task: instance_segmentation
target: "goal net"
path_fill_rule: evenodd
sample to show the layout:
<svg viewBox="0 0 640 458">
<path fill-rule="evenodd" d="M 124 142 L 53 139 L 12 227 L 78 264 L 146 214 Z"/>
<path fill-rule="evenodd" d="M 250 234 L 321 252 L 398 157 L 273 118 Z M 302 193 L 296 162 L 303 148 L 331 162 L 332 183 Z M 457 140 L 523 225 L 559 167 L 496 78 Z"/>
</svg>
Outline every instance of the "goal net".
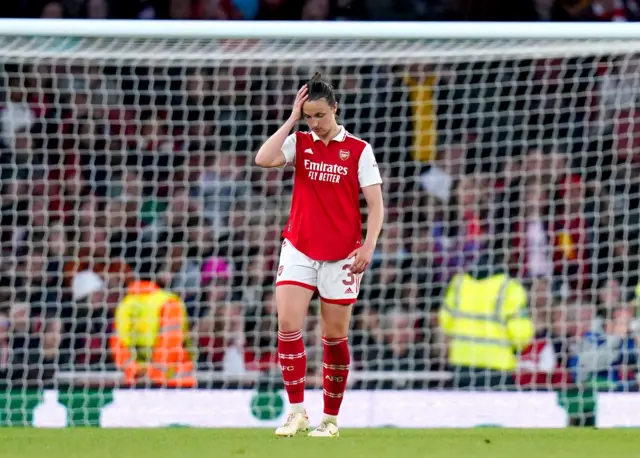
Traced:
<svg viewBox="0 0 640 458">
<path fill-rule="evenodd" d="M 7 388 L 0 397 L 0 424 L 139 426 L 245 426 L 278 423 L 286 408 L 276 351 L 277 334 L 273 284 L 293 183 L 291 169 L 261 170 L 253 165 L 254 152 L 287 118 L 297 90 L 315 71 L 321 71 L 338 89 L 340 122 L 351 132 L 371 142 L 383 176 L 387 218 L 372 264 L 364 278 L 350 334 L 353 363 L 343 413 L 345 426 L 560 426 L 568 424 L 640 425 L 635 403 L 624 394 L 637 390 L 635 291 L 638 280 L 639 191 L 638 128 L 640 40 L 468 39 L 365 39 L 279 38 L 81 37 L 47 36 L 34 28 L 22 35 L 0 36 L 4 96 L 0 109 L 1 236 L 0 371 Z M 506 270 L 525 289 L 536 335 L 514 350 L 516 367 L 498 377 L 478 377 L 463 386 L 449 361 L 449 339 L 438 320 L 447 288 L 458 273 Z M 132 280 L 150 280 L 183 299 L 188 317 L 188 352 L 196 367 L 197 389 L 161 390 L 165 384 L 143 377 L 132 386 L 118 367 L 112 346 L 115 312 Z M 322 350 L 318 302 L 313 302 L 304 332 L 309 365 L 307 380 L 309 410 L 321 412 Z"/>
</svg>

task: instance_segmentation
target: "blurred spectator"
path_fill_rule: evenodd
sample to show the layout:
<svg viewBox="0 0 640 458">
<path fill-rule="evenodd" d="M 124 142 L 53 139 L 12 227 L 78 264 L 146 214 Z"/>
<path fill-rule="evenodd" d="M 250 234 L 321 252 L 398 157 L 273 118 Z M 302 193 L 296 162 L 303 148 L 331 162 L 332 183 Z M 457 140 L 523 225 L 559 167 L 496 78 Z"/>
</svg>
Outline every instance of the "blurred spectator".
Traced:
<svg viewBox="0 0 640 458">
<path fill-rule="evenodd" d="M 397 310 L 382 315 L 381 331 L 382 341 L 376 347 L 376 352 L 369 355 L 369 359 L 365 365 L 366 370 L 381 371 L 420 371 L 425 369 L 426 356 L 421 345 L 416 341 L 416 334 L 413 320 L 410 314 Z"/>
<path fill-rule="evenodd" d="M 390 224 L 385 229 L 385 230 L 381 236 L 372 259 L 372 264 L 374 267 L 389 262 L 399 264 L 408 257 L 408 253 L 406 249 L 402 244 L 401 234 L 400 229 L 398 224 Z"/>
<path fill-rule="evenodd" d="M 64 264 L 64 279 L 66 285 L 71 285 L 73 279 L 78 272 L 90 270 L 100 275 L 110 288 L 117 290 L 125 287 L 132 281 L 133 275 L 133 270 L 127 263 L 115 257 L 111 257 L 111 250 L 108 239 L 108 234 L 105 229 L 98 227 L 81 229 L 78 239 L 78 246 L 74 247 L 74 252 L 71 256 L 71 260 Z"/>
<path fill-rule="evenodd" d="M 35 246 L 31 251 L 18 265 L 17 271 L 13 283 L 14 292 L 20 300 L 29 305 L 31 312 L 38 315 L 57 310 L 59 302 L 62 298 L 63 289 L 62 291 L 59 275 L 59 271 L 53 271 L 51 267 L 60 268 L 59 264 L 54 266 L 50 265 L 50 260 L 47 256 L 46 248 Z"/>
<path fill-rule="evenodd" d="M 38 368 L 42 371 L 41 376 L 44 381 L 53 382 L 59 370 L 69 368 L 69 362 L 68 357 L 61 352 L 61 345 L 63 338 L 63 323 L 58 317 L 50 317 L 42 324 L 41 352 L 41 356 L 38 362 Z"/>
<path fill-rule="evenodd" d="M 541 184 L 533 182 L 525 186 L 524 194 L 519 205 L 520 213 L 515 220 L 512 232 L 513 236 L 512 245 L 513 246 L 511 264 L 517 272 L 511 272 L 518 277 L 541 277 L 549 280 L 553 274 L 553 251 L 552 247 L 553 233 L 548 214 L 549 199 Z"/>
<path fill-rule="evenodd" d="M 457 185 L 454 200 L 444 207 L 444 212 L 438 215 L 433 223 L 432 235 L 435 245 L 435 250 L 439 258 L 436 262 L 444 268 L 442 280 L 447 283 L 455 271 L 464 268 L 478 259 L 479 253 L 485 248 L 487 239 L 490 235 L 484 202 L 486 189 L 477 178 L 463 175 Z"/>
<path fill-rule="evenodd" d="M 375 347 L 382 342 L 383 335 L 380 325 L 380 317 L 381 315 L 377 309 L 365 308 L 354 313 L 354 319 L 352 323 L 352 331 L 353 337 L 350 342 L 353 348 L 353 364 L 356 370 L 364 370 L 369 361 L 373 359 L 375 354 Z"/>
<path fill-rule="evenodd" d="M 143 19 L 147 20 L 154 19 L 169 19 L 169 6 L 174 3 L 163 0 L 109 0 L 109 9 L 110 17 L 117 19 Z"/>
<path fill-rule="evenodd" d="M 637 390 L 636 374 L 638 361 L 637 356 L 638 352 L 636 339 L 631 335 L 631 323 L 633 315 L 630 310 L 623 308 L 617 308 L 607 313 L 603 329 L 595 329 L 586 332 L 576 351 L 576 355 L 570 359 L 569 366 L 573 373 L 576 380 L 582 382 L 591 381 L 602 384 L 608 389 L 619 391 Z"/>
<path fill-rule="evenodd" d="M 161 263 L 160 268 L 156 275 L 158 283 L 168 289 L 177 293 L 186 298 L 193 298 L 199 290 L 201 283 L 200 267 L 196 260 L 188 256 L 188 249 L 187 242 L 180 233 L 178 237 L 174 236 L 169 242 L 167 247 L 164 261 Z"/>
<path fill-rule="evenodd" d="M 90 271 L 81 271 L 74 276 L 71 286 L 72 298 L 71 302 L 62 312 L 66 325 L 64 347 L 69 350 L 76 364 L 86 366 L 96 364 L 104 366 L 107 346 L 107 337 L 110 332 L 110 311 L 106 302 L 108 289 L 104 280 L 97 273 Z"/>
<path fill-rule="evenodd" d="M 174 19 L 202 19 L 206 20 L 217 19 L 221 20 L 238 19 L 237 17 L 230 17 L 229 14 L 237 14 L 235 9 L 231 9 L 231 3 L 224 0 L 197 0 L 193 1 L 175 0 L 170 0 L 170 16 Z"/>
<path fill-rule="evenodd" d="M 224 259 L 216 257 L 212 257 L 205 260 L 202 265 L 201 272 L 201 279 L 202 285 L 206 287 L 209 304 L 214 307 L 218 304 L 222 304 L 230 298 L 230 281 L 232 278 L 232 271 L 231 267 Z"/>
<path fill-rule="evenodd" d="M 636 0 L 588 0 L 584 1 L 576 0 L 556 0 L 553 5 L 551 16 L 552 20 L 561 21 L 636 21 L 640 18 L 640 6 Z"/>
<path fill-rule="evenodd" d="M 623 154 L 632 154 L 632 151 L 627 151 L 627 147 L 637 147 L 637 134 L 629 138 L 629 134 L 635 132 L 634 128 L 629 133 L 629 127 L 637 126 L 637 122 L 632 122 L 638 115 L 636 108 L 640 95 L 636 83 L 638 68 L 640 63 L 639 56 L 633 55 L 615 58 L 607 65 L 602 67 L 601 74 L 599 78 L 599 94 L 598 121 L 599 135 L 607 135 L 613 133 L 616 129 L 616 140 L 619 144 L 617 149 Z"/>
<path fill-rule="evenodd" d="M 150 220 L 153 222 L 145 226 L 142 232 L 142 241 L 148 244 L 153 250 L 153 257 L 165 251 L 172 237 L 181 237 L 181 240 L 187 240 L 188 226 L 190 210 L 195 208 L 196 203 L 189 199 L 189 192 L 187 188 L 175 186 L 168 200 L 168 204 L 162 213 L 160 218 Z"/>
<path fill-rule="evenodd" d="M 321 318 L 316 307 L 311 307 L 308 311 L 304 332 L 305 338 L 305 351 L 307 355 L 307 362 L 308 386 L 318 388 L 322 387 L 322 379 L 323 360 L 322 337 Z"/>
<path fill-rule="evenodd" d="M 573 381 L 567 369 L 567 355 L 569 351 L 568 344 L 565 337 L 567 333 L 565 321 L 552 296 L 551 283 L 548 279 L 537 278 L 532 280 L 529 304 L 535 328 L 535 334 L 531 343 L 523 349 L 518 359 L 518 365 L 515 377 L 516 384 L 520 386 L 543 389 L 565 385 Z"/>
<path fill-rule="evenodd" d="M 172 177 L 172 170 L 181 167 L 185 161 L 185 156 L 178 151 L 180 146 L 169 134 L 165 121 L 156 113 L 151 110 L 146 110 L 140 116 L 140 124 L 135 138 L 128 144 L 130 151 L 127 156 L 126 165 L 130 168 L 138 168 L 142 170 L 144 182 L 152 184 L 154 192 L 161 192 L 165 191 L 166 182 Z"/>
<path fill-rule="evenodd" d="M 372 130 L 372 115 L 378 110 L 375 90 L 376 78 L 375 80 L 376 73 L 373 68 L 360 68 L 357 66 L 348 66 L 334 70 L 339 73 L 335 78 L 337 89 L 341 94 L 339 110 L 342 125 L 351 133 L 368 139 L 376 135 Z"/>
<path fill-rule="evenodd" d="M 214 91 L 215 79 L 210 69 L 200 68 L 191 68 L 187 70 L 185 92 L 183 96 L 172 97 L 173 107 L 172 119 L 178 129 L 204 144 L 211 139 L 214 120 L 216 116 L 216 102 Z"/>
<path fill-rule="evenodd" d="M 445 145 L 438 149 L 435 157 L 429 166 L 427 170 L 420 175 L 420 182 L 422 189 L 445 204 L 450 201 L 454 193 L 454 179 L 464 174 L 465 166 L 466 146 L 462 144 Z"/>
<path fill-rule="evenodd" d="M 639 283 L 638 276 L 640 268 L 639 264 L 640 260 L 639 253 L 638 239 L 636 234 L 625 235 L 620 233 L 609 233 L 604 226 L 596 234 L 595 247 L 596 278 L 592 288 L 598 288 L 598 294 L 602 300 L 602 287 L 614 285 L 619 291 L 619 301 L 628 302 L 633 298 L 634 290 Z"/>
<path fill-rule="evenodd" d="M 88 19 L 96 20 L 105 19 L 109 18 L 109 4 L 108 0 L 87 0 L 86 8 L 87 10 L 86 15 Z"/>
<path fill-rule="evenodd" d="M 29 305 L 21 303 L 15 303 L 8 314 L 0 313 L 0 373 L 2 377 L 2 385 L 44 386 L 51 387 L 55 379 L 55 375 L 60 368 L 65 368 L 67 361 L 60 353 L 61 328 L 59 319 L 52 318 L 36 323 L 29 321 Z"/>
<path fill-rule="evenodd" d="M 211 257 L 202 264 L 201 276 L 202 286 L 202 299 L 190 313 L 197 320 L 194 329 L 199 343 L 200 353 L 198 360 L 200 365 L 221 370 L 227 366 L 225 370 L 244 370 L 244 366 L 240 369 L 238 360 L 245 361 L 246 357 L 242 349 L 245 344 L 242 332 L 244 328 L 242 306 L 238 303 L 231 302 L 233 273 L 230 265 L 224 259 L 217 257 Z"/>
<path fill-rule="evenodd" d="M 70 167 L 52 168 L 48 177 L 49 215 L 54 220 L 61 220 L 68 224 L 82 203 L 84 197 L 88 192 L 89 187 L 83 178 L 80 167 L 76 166 Z"/>
<path fill-rule="evenodd" d="M 29 132 L 34 122 L 34 117 L 33 112 L 29 106 L 19 100 L 12 99 L 4 105 L 2 112 L 2 124 L 3 142 L 6 148 L 15 155 L 17 164 L 26 165 L 30 157 L 31 138 Z"/>
<path fill-rule="evenodd" d="M 204 214 L 213 224 L 214 229 L 218 232 L 228 230 L 230 213 L 234 207 L 252 198 L 250 183 L 246 180 L 244 171 L 234 164 L 235 156 L 226 148 L 231 145 L 225 145 L 223 149 L 216 153 L 214 166 L 204 170 L 199 182 L 191 193 L 202 200 Z"/>
<path fill-rule="evenodd" d="M 56 1 L 52 1 L 45 4 L 43 7 L 40 17 L 43 19 L 60 19 L 65 18 L 64 9 L 61 3 Z"/>
<path fill-rule="evenodd" d="M 264 255 L 258 254 L 252 257 L 248 263 L 248 267 L 241 280 L 238 296 L 241 297 L 243 302 L 247 304 L 256 304 L 262 299 L 266 285 L 272 285 L 274 281 L 273 274 L 271 274 L 273 261 L 268 260 Z"/>
<path fill-rule="evenodd" d="M 590 256 L 588 251 L 589 241 L 589 223 L 584 212 L 584 207 L 586 195 L 586 189 L 583 181 L 578 175 L 570 175 L 565 178 L 558 191 L 561 201 L 559 210 L 554 219 L 554 271 L 561 279 L 565 294 L 575 294 L 579 291 L 588 289 L 591 284 L 589 280 L 590 262 Z"/>
<path fill-rule="evenodd" d="M 304 5 L 302 10 L 301 19 L 302 20 L 312 21 L 317 20 L 328 20 L 331 10 L 331 4 L 330 0 L 307 0 Z"/>
<path fill-rule="evenodd" d="M 245 362 L 247 370 L 251 370 L 268 371 L 277 367 L 276 341 L 277 325 L 277 315 L 275 301 L 275 297 L 273 289 L 265 289 L 260 300 L 252 303 L 245 312 L 245 328 L 244 330 L 246 339 L 245 346 Z M 307 347 L 308 356 L 311 348 Z M 313 358 L 316 360 L 321 361 L 321 359 Z"/>
</svg>

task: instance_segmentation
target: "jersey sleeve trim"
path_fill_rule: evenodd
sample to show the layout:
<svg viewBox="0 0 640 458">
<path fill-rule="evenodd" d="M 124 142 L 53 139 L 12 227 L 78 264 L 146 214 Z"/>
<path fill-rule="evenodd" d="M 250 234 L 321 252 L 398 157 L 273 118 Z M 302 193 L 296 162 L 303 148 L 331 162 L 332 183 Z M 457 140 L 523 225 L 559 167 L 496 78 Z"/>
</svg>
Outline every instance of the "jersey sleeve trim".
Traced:
<svg viewBox="0 0 640 458">
<path fill-rule="evenodd" d="M 297 142 L 295 133 L 288 136 L 282 146 L 281 150 L 285 158 L 285 165 L 291 165 L 295 164 L 296 152 L 296 144 Z"/>
</svg>

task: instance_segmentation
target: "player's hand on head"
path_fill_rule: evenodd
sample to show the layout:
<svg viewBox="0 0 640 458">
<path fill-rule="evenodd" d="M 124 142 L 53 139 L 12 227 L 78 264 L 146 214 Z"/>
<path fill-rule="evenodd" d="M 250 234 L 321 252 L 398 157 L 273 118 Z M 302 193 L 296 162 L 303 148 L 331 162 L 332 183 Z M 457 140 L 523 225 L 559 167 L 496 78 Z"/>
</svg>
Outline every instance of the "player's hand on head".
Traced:
<svg viewBox="0 0 640 458">
<path fill-rule="evenodd" d="M 365 244 L 358 248 L 351 253 L 348 258 L 353 260 L 350 269 L 352 273 L 357 274 L 364 272 L 370 264 L 374 253 L 375 247 Z"/>
<path fill-rule="evenodd" d="M 297 120 L 302 119 L 302 108 L 304 103 L 308 98 L 308 88 L 306 84 L 301 87 L 296 96 L 292 111 L 290 118 Z"/>
</svg>

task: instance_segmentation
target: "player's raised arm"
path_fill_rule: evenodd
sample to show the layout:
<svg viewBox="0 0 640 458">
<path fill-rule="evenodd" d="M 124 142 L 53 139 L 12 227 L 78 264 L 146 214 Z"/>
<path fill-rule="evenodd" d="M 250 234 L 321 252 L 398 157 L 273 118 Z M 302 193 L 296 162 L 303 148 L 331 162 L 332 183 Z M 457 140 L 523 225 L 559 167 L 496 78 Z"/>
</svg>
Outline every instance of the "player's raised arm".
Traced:
<svg viewBox="0 0 640 458">
<path fill-rule="evenodd" d="M 292 162 L 295 155 L 295 136 L 289 136 L 289 134 L 302 115 L 302 107 L 308 96 L 308 89 L 306 84 L 299 91 L 295 100 L 292 112 L 289 118 L 260 148 L 256 156 L 255 161 L 256 165 L 265 168 L 269 168 L 280 167 L 288 163 Z"/>
</svg>

